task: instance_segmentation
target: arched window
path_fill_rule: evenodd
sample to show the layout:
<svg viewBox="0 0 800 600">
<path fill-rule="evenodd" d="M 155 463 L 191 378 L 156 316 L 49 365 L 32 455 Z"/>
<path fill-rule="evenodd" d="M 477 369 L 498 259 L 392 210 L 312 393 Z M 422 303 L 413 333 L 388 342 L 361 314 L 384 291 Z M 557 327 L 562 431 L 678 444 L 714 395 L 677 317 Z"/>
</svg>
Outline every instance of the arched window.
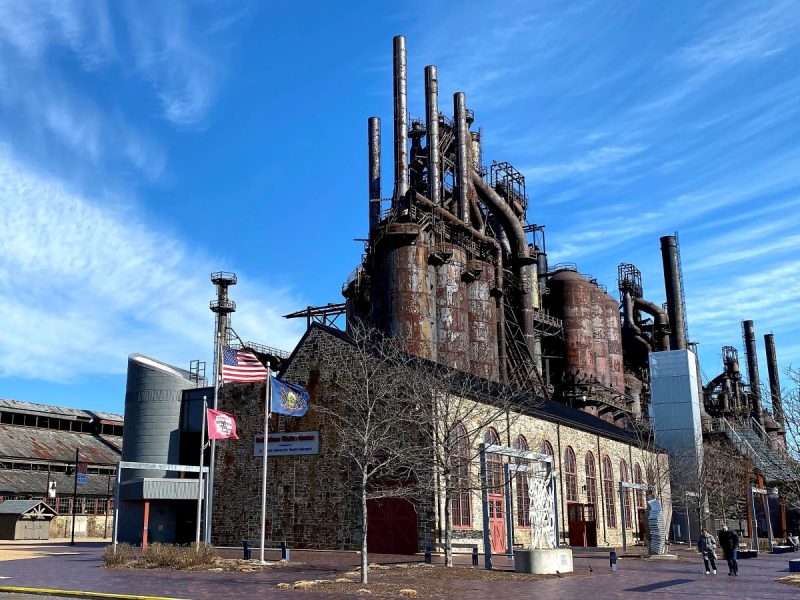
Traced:
<svg viewBox="0 0 800 600">
<path fill-rule="evenodd" d="M 554 455 L 552 446 L 547 440 L 543 440 L 540 446 L 540 453 L 553 457 Z M 540 463 L 542 469 L 547 469 L 548 465 L 545 461 Z M 555 468 L 555 460 L 550 465 L 551 473 Z"/>
<path fill-rule="evenodd" d="M 451 504 L 451 519 L 454 527 L 471 527 L 471 512 L 469 486 L 470 449 L 468 435 L 462 423 L 456 423 L 451 430 L 452 466 L 451 492 L 450 496 Z"/>
<path fill-rule="evenodd" d="M 528 486 L 528 474 L 519 471 L 516 481 L 517 497 L 517 515 L 518 525 L 523 526 L 530 526 L 530 502 Z M 529 448 L 526 438 L 522 435 L 518 435 L 513 444 L 514 449 L 527 451 Z M 529 465 L 528 459 L 518 458 L 517 463 L 521 465 Z"/>
<path fill-rule="evenodd" d="M 592 452 L 587 452 L 585 459 L 585 473 L 586 481 L 587 503 L 590 507 L 591 513 L 591 520 L 597 520 L 597 481 L 595 465 L 595 458 Z"/>
<path fill-rule="evenodd" d="M 624 514 L 623 527 L 628 528 L 632 528 L 632 498 L 630 489 L 624 489 L 624 495 L 625 505 Z M 623 459 L 620 462 L 620 482 L 630 482 L 627 464 Z"/>
<path fill-rule="evenodd" d="M 644 508 L 644 494 L 643 490 L 636 489 L 635 494 L 635 499 L 637 511 Z M 636 463 L 634 467 L 634 483 L 639 484 L 643 484 L 642 475 L 642 470 L 640 464 Z"/>
<path fill-rule="evenodd" d="M 617 524 L 615 508 L 615 494 L 613 478 L 613 466 L 610 458 L 607 455 L 603 460 L 603 488 L 605 503 L 606 521 L 608 528 L 616 528 Z"/>
<path fill-rule="evenodd" d="M 565 458 L 564 456 L 565 466 L 566 498 L 568 502 L 578 502 L 577 469 L 576 457 L 572 448 L 568 446 L 565 451 Z"/>
<path fill-rule="evenodd" d="M 502 458 L 499 454 L 488 453 L 486 457 L 487 461 L 488 491 L 489 494 L 499 495 L 503 494 L 503 473 Z M 484 442 L 488 445 L 500 445 L 500 441 L 497 432 L 492 428 L 488 428 L 484 435 Z"/>
</svg>

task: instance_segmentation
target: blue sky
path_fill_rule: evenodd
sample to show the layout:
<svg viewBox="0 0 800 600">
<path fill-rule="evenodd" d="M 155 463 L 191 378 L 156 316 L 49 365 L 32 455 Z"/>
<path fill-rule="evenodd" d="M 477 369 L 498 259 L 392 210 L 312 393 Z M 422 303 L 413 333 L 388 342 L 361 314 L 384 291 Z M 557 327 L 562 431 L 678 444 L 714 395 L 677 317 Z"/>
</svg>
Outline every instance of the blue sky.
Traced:
<svg viewBox="0 0 800 600">
<path fill-rule="evenodd" d="M 211 270 L 237 271 L 235 327 L 243 337 L 290 350 L 305 323 L 282 320 L 281 315 L 306 305 L 340 301 L 341 284 L 358 262 L 367 221 L 366 119 L 374 114 L 383 118 L 384 156 L 391 156 L 391 36 L 408 35 L 411 115 L 423 115 L 423 67 L 439 65 L 442 110 L 452 112 L 452 92 L 463 90 L 483 132 L 485 161 L 508 160 L 527 176 L 530 222 L 545 223 L 551 262 L 573 262 L 614 291 L 618 263 L 633 262 L 642 270 L 646 297 L 660 303 L 664 297 L 658 237 L 680 231 L 690 336 L 700 344 L 703 371 L 712 378 L 720 369 L 720 346 L 741 346 L 740 319 L 755 319 L 764 379 L 763 333 L 774 331 L 782 367 L 800 363 L 800 250 L 800 5 L 794 2 L 527 2 L 492 8 L 481 2 L 250 2 L 0 2 L 0 372 L 0 397 L 122 412 L 127 354 L 140 351 L 184 367 L 193 358 L 209 359 L 212 351 Z M 390 195 L 391 161 L 384 161 L 384 196 Z"/>
</svg>

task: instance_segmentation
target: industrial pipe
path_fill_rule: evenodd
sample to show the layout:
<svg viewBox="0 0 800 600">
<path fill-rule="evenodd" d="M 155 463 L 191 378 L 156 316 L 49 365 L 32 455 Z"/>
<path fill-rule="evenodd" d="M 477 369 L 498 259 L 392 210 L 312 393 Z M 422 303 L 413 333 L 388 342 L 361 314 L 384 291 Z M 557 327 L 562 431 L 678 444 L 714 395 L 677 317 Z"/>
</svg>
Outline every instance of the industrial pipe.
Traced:
<svg viewBox="0 0 800 600">
<path fill-rule="evenodd" d="M 454 95 L 454 118 L 456 153 L 454 185 L 457 196 L 456 210 L 458 218 L 466 224 L 470 224 L 470 218 L 467 188 L 470 174 L 472 170 L 468 157 L 468 148 L 467 148 L 469 133 L 467 128 L 465 94 L 457 91 Z"/>
<path fill-rule="evenodd" d="M 407 72 L 406 41 L 405 36 L 399 35 L 393 38 L 393 56 L 394 140 L 395 186 L 394 190 L 393 204 L 406 194 L 409 188 L 408 141 L 407 92 Z"/>
<path fill-rule="evenodd" d="M 682 282 L 678 258 L 678 249 L 676 236 L 665 236 L 660 238 L 667 304 L 669 315 L 669 322 L 671 326 L 670 340 L 672 349 L 687 349 L 686 325 L 683 302 Z"/>
<path fill-rule="evenodd" d="M 439 119 L 438 96 L 438 80 L 437 67 L 433 65 L 425 66 L 426 129 L 427 147 L 427 172 L 428 196 L 437 206 L 441 205 L 441 168 L 439 146 Z"/>
<path fill-rule="evenodd" d="M 669 328 L 669 323 L 667 313 L 660 307 L 649 301 L 639 298 L 634 298 L 634 308 L 651 315 L 654 319 L 655 329 L 654 334 L 656 345 L 656 350 L 661 351 L 670 349 Z"/>
<path fill-rule="evenodd" d="M 376 117 L 370 117 L 368 121 L 369 159 L 369 231 L 372 232 L 377 226 L 380 219 L 381 201 L 381 147 L 380 118 Z"/>
<path fill-rule="evenodd" d="M 743 327 L 745 349 L 752 404 L 752 417 L 755 418 L 762 427 L 764 423 L 761 407 L 761 399 L 760 378 L 758 366 L 754 324 L 752 320 L 744 320 Z"/>
<path fill-rule="evenodd" d="M 775 346 L 774 334 L 771 333 L 764 335 L 771 397 L 774 418 L 782 427 L 784 424 L 784 414 L 782 406 L 781 392 L 777 358 Z"/>
<path fill-rule="evenodd" d="M 641 329 L 634 323 L 633 312 L 634 303 L 630 292 L 625 292 L 623 296 L 623 327 L 631 333 L 632 338 L 641 348 L 646 355 L 650 353 L 652 349 L 647 340 L 643 337 Z"/>
<path fill-rule="evenodd" d="M 496 217 L 502 228 L 506 231 L 512 245 L 512 253 L 516 260 L 524 262 L 529 256 L 529 251 L 524 229 L 511 208 L 497 193 L 485 184 L 479 174 L 472 171 L 472 182 L 480 198 L 489 209 Z"/>
</svg>

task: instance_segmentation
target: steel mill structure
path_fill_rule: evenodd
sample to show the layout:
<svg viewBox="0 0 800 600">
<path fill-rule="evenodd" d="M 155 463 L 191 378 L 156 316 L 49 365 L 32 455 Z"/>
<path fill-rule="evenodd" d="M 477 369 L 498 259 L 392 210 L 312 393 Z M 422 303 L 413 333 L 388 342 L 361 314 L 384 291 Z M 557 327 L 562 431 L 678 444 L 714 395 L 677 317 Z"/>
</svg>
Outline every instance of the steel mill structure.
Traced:
<svg viewBox="0 0 800 600">
<path fill-rule="evenodd" d="M 454 93 L 451 113 L 440 112 L 438 68 L 425 67 L 425 120 L 408 118 L 406 39 L 397 35 L 393 49 L 394 95 L 393 142 L 394 179 L 390 198 L 384 198 L 381 177 L 381 121 L 377 116 L 368 119 L 368 194 L 369 235 L 362 262 L 342 286 L 348 321 L 365 320 L 388 334 L 405 339 L 411 353 L 484 378 L 527 388 L 621 425 L 642 419 L 647 413 L 649 352 L 688 348 L 676 235 L 661 238 L 668 305 L 665 309 L 643 298 L 641 274 L 634 265 L 619 265 L 619 299 L 590 277 L 580 274 L 574 265 L 548 265 L 543 227 L 526 222 L 529 202 L 524 175 L 507 162 L 493 161 L 488 167 L 483 164 L 482 139 L 463 92 Z"/>
<path fill-rule="evenodd" d="M 368 235 L 362 260 L 343 285 L 347 322 L 365 321 L 392 336 L 402 338 L 415 355 L 488 379 L 528 389 L 534 394 L 588 412 L 618 426 L 651 435 L 657 420 L 666 424 L 679 399 L 661 397 L 661 417 L 654 417 L 652 365 L 659 353 L 682 353 L 682 374 L 692 380 L 696 417 L 687 403 L 686 426 L 706 439 L 722 436 L 751 461 L 767 481 L 780 482 L 789 472 L 778 454 L 786 445 L 774 337 L 766 336 L 772 412 L 765 409 L 760 387 L 753 321 L 743 322 L 748 379 L 742 379 L 735 348 L 723 347 L 724 372 L 704 385 L 694 346 L 689 340 L 678 235 L 660 237 L 666 301 L 662 306 L 646 298 L 640 269 L 626 262 L 618 265 L 618 289 L 612 293 L 572 264 L 548 265 L 543 225 L 527 223 L 530 204 L 524 175 L 507 162 L 484 163 L 481 134 L 463 91 L 453 94 L 451 110 L 440 110 L 439 75 L 436 66 L 424 67 L 425 120 L 408 117 L 406 39 L 398 35 L 393 41 L 393 151 L 394 179 L 390 187 L 381 181 L 381 119 L 368 118 Z M 655 442 L 667 448 L 671 442 L 656 431 Z"/>
</svg>

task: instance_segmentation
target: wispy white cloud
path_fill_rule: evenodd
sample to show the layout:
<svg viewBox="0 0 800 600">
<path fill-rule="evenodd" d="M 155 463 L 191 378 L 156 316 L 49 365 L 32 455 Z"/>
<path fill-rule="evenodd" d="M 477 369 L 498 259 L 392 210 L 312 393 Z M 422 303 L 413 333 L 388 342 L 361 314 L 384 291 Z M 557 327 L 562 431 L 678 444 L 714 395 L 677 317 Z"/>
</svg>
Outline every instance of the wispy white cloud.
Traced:
<svg viewBox="0 0 800 600">
<path fill-rule="evenodd" d="M 576 158 L 563 163 L 531 167 L 523 169 L 529 181 L 533 183 L 545 183 L 575 178 L 601 170 L 607 171 L 613 166 L 618 169 L 624 161 L 645 151 L 646 147 L 642 145 L 622 146 L 605 145 L 593 149 Z"/>
<path fill-rule="evenodd" d="M 93 373 L 124 373 L 126 355 L 137 350 L 179 363 L 209 355 L 213 320 L 206 301 L 214 294 L 207 274 L 226 259 L 204 256 L 193 251 L 167 231 L 147 224 L 129 206 L 112 198 L 90 199 L 22 165 L 5 150 L 0 150 L 0 227 L 5 233 L 0 239 L 0 319 L 5 325 L 0 331 L 0 374 L 62 381 Z M 279 317 L 300 304 L 293 291 L 248 284 L 235 291 L 242 311 L 240 334 L 279 347 L 291 347 L 299 335 L 298 326 Z"/>
</svg>

